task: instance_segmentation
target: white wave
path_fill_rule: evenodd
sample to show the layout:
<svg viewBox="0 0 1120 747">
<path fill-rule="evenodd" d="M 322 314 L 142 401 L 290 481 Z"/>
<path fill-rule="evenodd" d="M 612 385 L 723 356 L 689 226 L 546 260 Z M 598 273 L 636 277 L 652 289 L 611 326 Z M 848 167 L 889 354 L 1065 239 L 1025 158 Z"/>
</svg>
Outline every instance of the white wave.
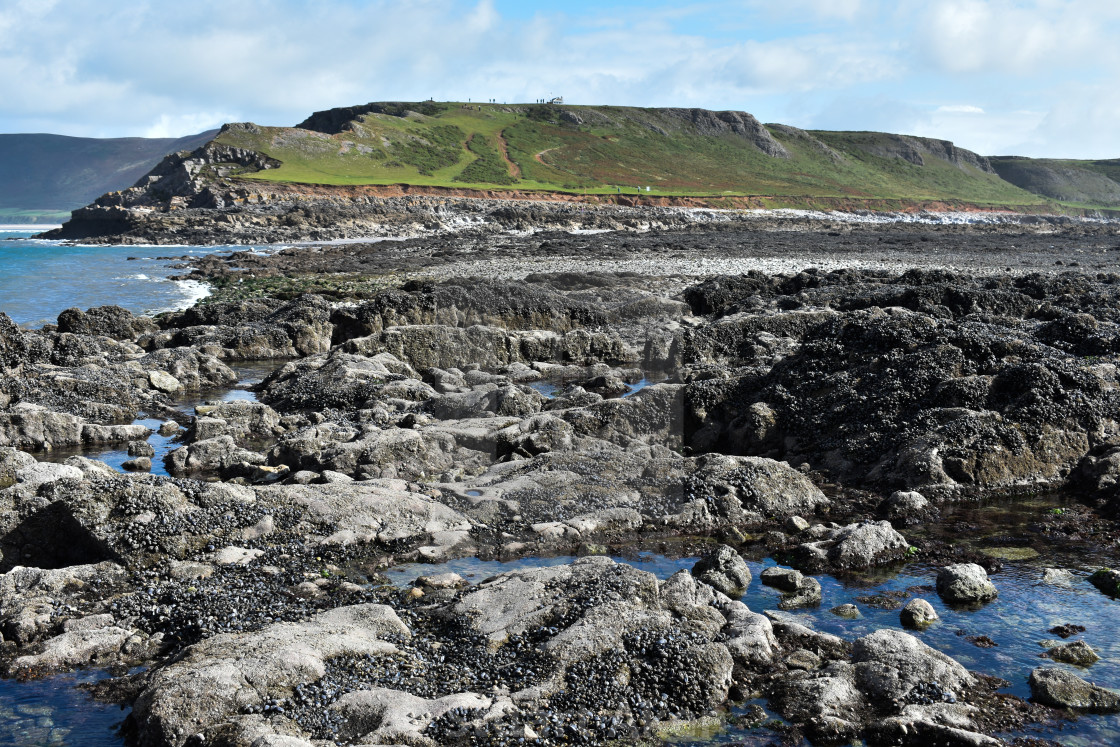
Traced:
<svg viewBox="0 0 1120 747">
<path fill-rule="evenodd" d="M 195 280 L 181 280 L 173 282 L 181 289 L 184 296 L 179 305 L 175 310 L 180 310 L 189 308 L 197 303 L 211 294 L 211 289 L 209 285 Z"/>
</svg>

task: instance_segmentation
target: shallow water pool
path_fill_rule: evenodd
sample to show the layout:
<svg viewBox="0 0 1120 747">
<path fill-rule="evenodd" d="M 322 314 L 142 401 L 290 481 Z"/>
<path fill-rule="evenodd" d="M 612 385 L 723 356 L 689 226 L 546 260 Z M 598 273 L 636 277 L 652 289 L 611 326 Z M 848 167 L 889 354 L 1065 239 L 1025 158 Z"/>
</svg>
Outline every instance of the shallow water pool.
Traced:
<svg viewBox="0 0 1120 747">
<path fill-rule="evenodd" d="M 118 728 L 128 714 L 128 709 L 97 702 L 75 686 L 104 679 L 109 675 L 102 672 L 80 672 L 24 682 L 0 679 L 0 744 L 16 747 L 119 747 L 125 741 L 118 733 Z"/>
</svg>

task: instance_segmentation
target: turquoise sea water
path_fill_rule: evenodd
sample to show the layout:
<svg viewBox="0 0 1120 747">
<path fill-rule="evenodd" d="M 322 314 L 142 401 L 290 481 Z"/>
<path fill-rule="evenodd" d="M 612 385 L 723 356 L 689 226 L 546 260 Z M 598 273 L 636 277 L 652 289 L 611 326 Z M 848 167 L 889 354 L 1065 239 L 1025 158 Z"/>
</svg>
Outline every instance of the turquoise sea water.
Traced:
<svg viewBox="0 0 1120 747">
<path fill-rule="evenodd" d="M 45 228 L 0 226 L 0 309 L 21 326 L 36 328 L 55 321 L 59 312 L 70 307 L 86 308 L 115 303 L 136 313 L 151 313 L 187 307 L 207 294 L 204 284 L 189 281 L 170 281 L 168 276 L 185 272 L 172 266 L 181 262 L 157 258 L 189 256 L 248 248 L 244 247 L 108 246 L 77 246 L 29 238 Z"/>
</svg>

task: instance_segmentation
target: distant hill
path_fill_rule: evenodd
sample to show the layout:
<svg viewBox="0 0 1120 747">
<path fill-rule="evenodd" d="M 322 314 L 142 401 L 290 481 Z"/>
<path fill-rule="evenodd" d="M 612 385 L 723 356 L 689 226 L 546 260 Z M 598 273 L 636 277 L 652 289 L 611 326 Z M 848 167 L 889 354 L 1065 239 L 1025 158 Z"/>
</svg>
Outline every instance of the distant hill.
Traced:
<svg viewBox="0 0 1120 747">
<path fill-rule="evenodd" d="M 217 130 L 181 138 L 119 138 L 107 139 L 81 138 L 47 134 L 0 134 L 0 222 L 28 222 L 43 214 L 65 214 L 92 201 L 104 193 L 129 187 L 170 153 L 182 150 L 194 150 L 214 137 Z"/>
<path fill-rule="evenodd" d="M 234 123 L 193 139 L 200 146 L 186 153 L 192 139 L 169 141 L 161 148 L 175 151 L 137 180 L 145 167 L 134 157 L 127 168 L 104 150 L 101 172 L 119 174 L 112 190 L 135 180 L 135 186 L 118 194 L 106 194 L 75 214 L 61 234 L 67 237 L 125 235 L 163 237 L 160 214 L 204 224 L 214 209 L 274 216 L 298 203 L 305 212 L 315 203 L 325 232 L 341 230 L 326 215 L 341 209 L 377 222 L 376 198 L 397 195 L 565 200 L 636 205 L 741 208 L 804 208 L 849 210 L 996 209 L 1038 213 L 1092 213 L 1120 206 L 1120 161 L 1060 161 L 984 157 L 943 140 L 876 132 L 807 131 L 781 124 L 763 124 L 747 112 L 554 104 L 485 104 L 430 102 L 378 102 L 317 112 L 293 128 Z M 77 207 L 100 190 L 91 184 L 68 204 Z M 54 174 L 64 172 L 53 140 Z M 64 182 L 55 175 L 51 193 L 57 198 Z M 312 224 L 306 216 L 290 215 L 283 220 Z M 21 205 L 33 201 L 30 187 L 20 195 Z M 182 210 L 200 210 L 194 217 L 178 214 Z"/>
<path fill-rule="evenodd" d="M 994 169 L 1003 179 L 1024 189 L 1066 203 L 1093 206 L 1120 207 L 1120 159 L 1106 160 L 1077 160 L 1035 159 L 1020 157 L 991 157 L 990 161 Z"/>
<path fill-rule="evenodd" d="M 988 160 L 945 141 L 881 133 L 806 131 L 784 125 L 764 125 L 746 112 L 695 109 L 598 106 L 470 104 L 435 102 L 402 103 L 382 102 L 315 113 L 296 127 L 265 127 L 252 124 L 226 125 L 210 147 L 226 152 L 256 152 L 269 167 L 258 170 L 214 163 L 215 174 L 250 180 L 326 185 L 372 185 L 403 184 L 449 188 L 538 190 L 605 194 L 650 189 L 649 196 L 767 196 L 776 204 L 799 205 L 816 198 L 831 200 L 954 200 L 995 205 L 1034 205 L 1044 200 L 998 177 Z"/>
</svg>

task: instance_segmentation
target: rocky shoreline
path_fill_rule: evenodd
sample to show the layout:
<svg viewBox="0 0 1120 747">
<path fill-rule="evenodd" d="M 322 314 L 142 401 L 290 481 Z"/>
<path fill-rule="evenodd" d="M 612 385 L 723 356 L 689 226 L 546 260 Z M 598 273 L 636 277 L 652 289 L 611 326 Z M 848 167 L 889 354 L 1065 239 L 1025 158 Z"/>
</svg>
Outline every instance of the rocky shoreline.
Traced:
<svg viewBox="0 0 1120 747">
<path fill-rule="evenodd" d="M 847 232 L 857 228 L 888 231 L 917 229 L 972 233 L 1113 236 L 1118 218 L 1110 212 L 1075 216 L 1056 214 L 1025 214 L 989 206 L 931 201 L 835 200 L 819 199 L 811 210 L 766 209 L 770 198 L 703 197 L 650 199 L 636 195 L 602 195 L 541 192 L 450 190 L 402 185 L 372 186 L 333 186 L 279 183 L 213 176 L 209 171 L 240 163 L 245 168 L 260 168 L 259 154 L 221 148 L 170 156 L 134 187 L 105 195 L 78 211 L 62 226 L 39 237 L 96 244 L 188 245 L 317 242 L 472 233 L 486 238 L 509 232 L 707 230 L 711 228 L 761 232 Z"/>
<path fill-rule="evenodd" d="M 729 722 L 736 703 L 762 702 L 783 721 L 759 728 L 780 744 L 998 744 L 1030 725 L 1077 713 L 1120 712 L 1120 696 L 1091 684 L 1065 664 L 1092 647 L 1054 648 L 1030 676 L 1031 701 L 1000 692 L 1008 683 L 966 666 L 922 640 L 937 615 L 928 598 L 959 622 L 1000 594 L 1002 561 L 945 536 L 972 531 L 953 506 L 1039 493 L 1067 496 L 1064 507 L 1003 538 L 1013 546 L 1093 547 L 1094 568 L 1116 557 L 1120 500 L 1120 276 L 1113 269 L 1119 238 L 1111 224 L 1046 222 L 1046 228 L 804 224 L 794 232 L 732 223 L 634 234 L 461 234 L 196 258 L 186 272 L 219 288 L 218 300 L 150 320 L 114 307 L 67 311 L 45 329 L 25 332 L 0 315 L 0 659 L 8 676 L 34 677 L 83 666 L 110 667 L 119 675 L 96 686 L 99 697 L 132 705 L 128 737 L 143 747 L 662 743 L 675 733 Z M 849 639 L 815 629 L 798 612 L 824 606 L 822 579 L 896 572 L 918 562 L 938 568 L 936 587 L 910 590 L 896 623 Z M 421 574 L 401 590 L 384 576 L 397 563 L 579 556 L 474 580 L 454 573 Z M 179 402 L 236 383 L 238 364 L 274 361 L 252 400 L 204 402 L 185 414 Z M 615 559 L 646 549 L 700 561 L 665 578 Z M 82 456 L 47 462 L 50 452 L 108 445 L 129 451 L 128 474 Z M 155 475 L 146 417 L 177 441 Z M 740 597 L 759 584 L 781 591 L 773 609 L 751 609 Z M 1108 595 L 1120 590 L 1104 569 L 1092 581 Z M 746 560 L 777 560 L 754 579 Z"/>
</svg>

